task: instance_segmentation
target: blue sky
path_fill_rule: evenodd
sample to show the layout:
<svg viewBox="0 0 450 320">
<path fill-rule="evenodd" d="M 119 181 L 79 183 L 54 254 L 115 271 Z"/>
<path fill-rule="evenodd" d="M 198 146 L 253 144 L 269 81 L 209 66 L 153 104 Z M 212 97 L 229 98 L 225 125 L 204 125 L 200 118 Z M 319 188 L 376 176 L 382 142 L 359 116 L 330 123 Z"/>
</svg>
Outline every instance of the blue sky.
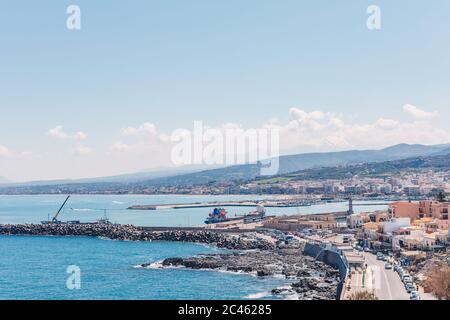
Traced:
<svg viewBox="0 0 450 320">
<path fill-rule="evenodd" d="M 331 113 L 350 126 L 372 124 L 381 119 L 390 119 L 404 123 L 413 131 L 416 119 L 409 119 L 403 105 L 410 104 L 429 113 L 433 128 L 440 128 L 434 141 L 431 137 L 415 137 L 410 143 L 446 143 L 449 119 L 450 55 L 450 3 L 446 0 L 424 1 L 348 1 L 252 0 L 240 1 L 176 0 L 115 2 L 111 1 L 1 1 L 0 22 L 0 145 L 14 157 L 0 157 L 0 175 L 15 180 L 93 176 L 127 172 L 163 165 L 168 160 L 147 158 L 141 162 L 131 159 L 137 155 L 113 157 L 110 147 L 123 140 L 122 129 L 152 123 L 160 133 L 167 133 L 181 127 L 191 128 L 194 120 L 201 120 L 209 125 L 218 127 L 225 123 L 237 123 L 246 128 L 257 128 L 273 118 L 285 124 L 292 120 L 291 108 L 297 108 L 307 113 L 318 110 L 326 114 Z M 366 28 L 366 9 L 371 3 L 381 7 L 382 30 L 372 32 Z M 71 4 L 80 5 L 82 30 L 70 31 L 66 28 L 66 7 Z M 364 148 L 364 141 L 351 142 L 332 148 L 319 142 L 285 152 L 354 148 Z M 61 125 L 67 136 L 54 139 L 47 131 Z M 81 146 L 87 148 L 83 158 L 72 150 Z M 72 138 L 77 132 L 86 133 L 87 139 Z M 381 142 L 371 145 L 368 140 L 367 147 L 383 147 Z M 428 128 L 422 122 L 417 131 Z M 22 159 L 19 154 L 36 156 Z M 386 145 L 400 141 L 384 141 Z"/>
</svg>

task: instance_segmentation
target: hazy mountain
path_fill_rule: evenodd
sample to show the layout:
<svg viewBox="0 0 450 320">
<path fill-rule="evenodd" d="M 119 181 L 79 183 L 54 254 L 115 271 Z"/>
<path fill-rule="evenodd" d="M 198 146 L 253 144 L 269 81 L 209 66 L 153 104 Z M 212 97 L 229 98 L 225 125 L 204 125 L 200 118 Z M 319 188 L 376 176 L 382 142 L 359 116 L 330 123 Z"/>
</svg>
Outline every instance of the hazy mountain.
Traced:
<svg viewBox="0 0 450 320">
<path fill-rule="evenodd" d="M 450 147 L 448 148 L 447 148 L 443 150 L 441 150 L 435 153 L 434 155 L 446 155 L 450 154 Z"/>
<path fill-rule="evenodd" d="M 11 182 L 9 180 L 5 178 L 0 176 L 0 184 L 3 184 Z"/>
<path fill-rule="evenodd" d="M 284 174 L 312 168 L 327 167 L 355 164 L 396 160 L 414 157 L 427 156 L 433 155 L 448 149 L 450 149 L 450 144 L 429 146 L 416 144 L 416 145 L 401 144 L 378 150 L 356 150 L 337 152 L 311 153 L 293 155 L 281 156 L 279 160 L 279 170 L 278 174 Z M 141 182 L 140 185 L 151 185 L 155 186 L 166 185 L 181 185 L 204 184 L 212 182 L 224 182 L 232 180 L 248 180 L 256 178 L 260 173 L 260 166 L 257 164 L 250 164 L 246 165 L 240 165 L 188 174 L 149 180 L 150 181 Z"/>
<path fill-rule="evenodd" d="M 256 179 L 260 174 L 260 164 L 247 164 L 206 170 L 202 167 L 184 167 L 176 169 L 168 169 L 107 177 L 75 180 L 41 181 L 28 183 L 3 185 L 0 189 L 1 193 L 53 193 L 58 192 L 69 193 L 92 192 L 130 192 L 130 190 L 141 190 L 150 187 L 168 186 L 199 185 L 219 182 L 244 181 Z M 443 160 L 447 159 L 445 155 L 450 154 L 450 144 L 433 146 L 401 144 L 379 150 L 356 150 L 337 152 L 311 153 L 281 156 L 279 160 L 279 171 L 277 175 L 281 175 L 298 172 L 303 170 L 355 165 L 399 160 L 403 159 L 444 155 Z M 422 160 L 417 160 L 420 165 Z M 318 176 L 321 171 L 317 170 Z"/>
<path fill-rule="evenodd" d="M 206 169 L 215 169 L 220 166 L 194 166 L 187 166 L 175 168 L 171 168 L 167 167 L 150 169 L 128 174 L 92 178 L 74 179 L 47 180 L 29 181 L 30 182 L 13 183 L 6 180 L 3 183 L 0 176 L 0 183 L 8 184 L 12 186 L 39 186 L 46 185 L 50 186 L 55 185 L 80 184 L 101 183 L 134 183 L 147 180 L 173 176 L 203 171 Z"/>
<path fill-rule="evenodd" d="M 343 179 L 356 176 L 363 177 L 376 177 L 391 176 L 399 173 L 403 171 L 413 171 L 427 169 L 431 169 L 437 171 L 445 171 L 450 170 L 450 149 L 447 154 L 422 157 L 414 157 L 405 159 L 380 162 L 374 162 L 361 164 L 341 166 L 316 168 L 302 170 L 297 172 L 280 175 L 277 177 L 293 180 L 309 180 L 332 179 Z"/>
</svg>

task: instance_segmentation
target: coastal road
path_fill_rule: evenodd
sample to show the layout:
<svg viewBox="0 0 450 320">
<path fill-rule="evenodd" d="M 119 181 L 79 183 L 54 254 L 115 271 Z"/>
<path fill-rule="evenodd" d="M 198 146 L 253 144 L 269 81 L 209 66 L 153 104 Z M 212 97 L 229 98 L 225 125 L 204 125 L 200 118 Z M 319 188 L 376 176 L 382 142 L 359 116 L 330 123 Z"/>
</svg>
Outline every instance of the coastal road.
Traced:
<svg viewBox="0 0 450 320">
<path fill-rule="evenodd" d="M 406 291 L 402 282 L 396 272 L 392 270 L 386 270 L 384 267 L 385 261 L 377 260 L 374 254 L 364 252 L 363 254 L 368 266 L 365 279 L 366 288 L 370 290 L 374 290 L 379 300 L 409 300 L 409 295 Z"/>
</svg>

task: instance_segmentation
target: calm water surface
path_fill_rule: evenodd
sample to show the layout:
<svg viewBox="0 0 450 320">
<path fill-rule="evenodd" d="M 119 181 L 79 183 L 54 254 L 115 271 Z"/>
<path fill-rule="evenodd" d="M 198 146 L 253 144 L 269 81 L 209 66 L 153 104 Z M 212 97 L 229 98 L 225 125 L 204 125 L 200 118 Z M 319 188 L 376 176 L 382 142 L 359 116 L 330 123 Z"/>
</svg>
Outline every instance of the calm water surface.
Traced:
<svg viewBox="0 0 450 320">
<path fill-rule="evenodd" d="M 42 237 L 20 236 L 0 236 L 0 299 L 216 299 L 277 298 L 270 295 L 270 290 L 285 284 L 285 280 L 277 279 L 260 279 L 249 275 L 179 269 L 144 269 L 134 267 L 143 263 L 160 261 L 166 257 L 194 256 L 201 253 L 219 252 L 219 250 L 208 246 L 187 243 L 114 241 L 96 238 L 78 237 Z M 174 203 L 209 201 L 257 199 L 262 197 L 251 196 L 82 196 L 76 195 L 71 198 L 61 216 L 61 220 L 95 221 L 104 215 L 104 208 L 111 221 L 146 226 L 187 226 L 200 225 L 212 208 L 151 211 L 135 211 L 125 210 L 128 206 L 137 204 Z M 38 223 L 52 215 L 59 207 L 66 197 L 57 195 L 41 195 L 37 196 L 0 196 L 0 223 Z M 304 213 L 316 213 L 347 210 L 346 203 L 334 203 L 300 208 L 267 208 L 268 214 L 278 215 Z M 66 271 L 69 265 L 75 265 L 81 268 L 81 290 L 69 290 L 66 285 L 66 281 L 69 276 Z M 246 213 L 253 208 L 231 208 L 228 209 L 230 215 Z M 359 211 L 371 211 L 384 207 L 355 207 Z"/>
</svg>

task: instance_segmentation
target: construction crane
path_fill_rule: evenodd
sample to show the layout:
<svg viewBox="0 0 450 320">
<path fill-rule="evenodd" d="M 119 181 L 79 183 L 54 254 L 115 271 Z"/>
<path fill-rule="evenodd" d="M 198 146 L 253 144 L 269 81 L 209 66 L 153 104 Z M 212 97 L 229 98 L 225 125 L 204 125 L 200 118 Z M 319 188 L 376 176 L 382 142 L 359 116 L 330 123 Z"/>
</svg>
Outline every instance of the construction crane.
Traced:
<svg viewBox="0 0 450 320">
<path fill-rule="evenodd" d="M 58 216 L 66 204 L 70 197 L 70 195 L 68 195 L 66 199 L 55 215 L 52 219 L 53 224 L 54 223 L 58 223 L 59 221 L 57 219 Z"/>
</svg>

